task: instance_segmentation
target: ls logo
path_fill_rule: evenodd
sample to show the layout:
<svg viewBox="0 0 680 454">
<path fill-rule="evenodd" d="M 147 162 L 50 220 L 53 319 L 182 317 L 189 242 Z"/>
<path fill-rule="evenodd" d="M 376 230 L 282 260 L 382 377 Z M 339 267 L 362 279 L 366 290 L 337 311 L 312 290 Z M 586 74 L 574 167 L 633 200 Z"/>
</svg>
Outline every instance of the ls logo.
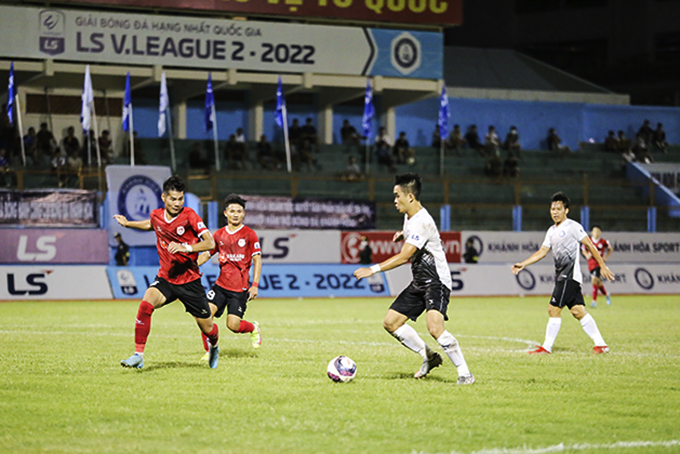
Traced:
<svg viewBox="0 0 680 454">
<path fill-rule="evenodd" d="M 37 252 L 28 252 L 27 250 L 28 236 L 22 235 L 19 239 L 17 254 L 18 260 L 26 262 L 37 261 L 44 262 L 51 261 L 56 256 L 57 250 L 56 246 L 54 244 L 57 240 L 56 236 L 43 236 L 39 237 L 36 243 Z"/>
<path fill-rule="evenodd" d="M 26 282 L 30 287 L 27 289 L 17 289 L 15 281 L 15 275 L 12 273 L 7 273 L 7 284 L 8 294 L 16 296 L 27 295 L 42 295 L 48 292 L 48 287 L 45 282 L 41 282 L 45 277 L 45 273 L 38 273 L 28 274 L 26 277 Z"/>
</svg>

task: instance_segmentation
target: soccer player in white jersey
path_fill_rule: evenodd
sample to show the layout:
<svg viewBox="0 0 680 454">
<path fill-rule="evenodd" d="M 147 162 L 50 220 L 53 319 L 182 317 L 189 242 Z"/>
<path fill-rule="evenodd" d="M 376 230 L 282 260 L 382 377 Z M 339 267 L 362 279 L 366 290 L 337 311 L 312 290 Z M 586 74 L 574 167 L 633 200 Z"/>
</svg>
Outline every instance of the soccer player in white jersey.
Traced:
<svg viewBox="0 0 680 454">
<path fill-rule="evenodd" d="M 581 244 L 586 247 L 589 252 L 600 266 L 600 275 L 609 280 L 614 280 L 614 274 L 609 270 L 604 261 L 581 225 L 568 218 L 570 200 L 564 193 L 559 192 L 553 195 L 550 210 L 551 216 L 555 224 L 548 229 L 542 247 L 527 259 L 513 265 L 512 272 L 516 275 L 526 267 L 541 260 L 547 255 L 548 251 L 552 249 L 555 266 L 555 285 L 548 309 L 549 317 L 544 344 L 535 350 L 528 352 L 532 354 L 550 354 L 555 340 L 561 327 L 561 311 L 566 305 L 575 318 L 579 320 L 584 330 L 595 344 L 593 350 L 594 354 L 607 353 L 609 349 L 604 340 L 593 317 L 586 312 L 585 305 L 581 289 L 582 279 L 579 257 L 579 252 Z"/>
<path fill-rule="evenodd" d="M 399 253 L 380 263 L 370 267 L 357 269 L 353 275 L 358 279 L 367 278 L 379 272 L 393 269 L 410 261 L 413 280 L 395 300 L 388 311 L 384 320 L 384 328 L 405 346 L 422 356 L 422 366 L 415 374 L 415 378 L 423 378 L 433 369 L 442 364 L 441 356 L 430 349 L 414 328 L 405 322 L 409 319 L 415 321 L 425 310 L 428 331 L 442 347 L 457 369 L 458 375 L 457 385 L 465 385 L 475 383 L 475 378 L 470 372 L 458 343 L 454 336 L 445 329 L 444 321 L 448 320 L 447 311 L 451 289 L 451 276 L 439 233 L 432 217 L 420 202 L 422 182 L 418 174 L 409 173 L 395 176 L 394 197 L 395 205 L 398 211 L 405 214 L 404 219 L 403 230 L 395 233 L 393 241 L 398 242 L 404 240 L 404 245 Z"/>
</svg>

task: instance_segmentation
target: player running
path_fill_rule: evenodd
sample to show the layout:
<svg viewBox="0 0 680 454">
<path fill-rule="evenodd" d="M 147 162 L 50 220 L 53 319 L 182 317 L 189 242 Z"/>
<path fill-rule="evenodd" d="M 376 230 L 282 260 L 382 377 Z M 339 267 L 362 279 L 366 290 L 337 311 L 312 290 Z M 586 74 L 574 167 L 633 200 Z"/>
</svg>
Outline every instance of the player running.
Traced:
<svg viewBox="0 0 680 454">
<path fill-rule="evenodd" d="M 247 302 L 257 298 L 262 265 L 260 244 L 257 234 L 243 223 L 246 201 L 238 195 L 232 194 L 226 198 L 224 206 L 224 214 L 228 225 L 216 231 L 214 236 L 215 244 L 214 248 L 199 255 L 197 262 L 199 266 L 208 261 L 212 255 L 219 253 L 220 275 L 207 296 L 210 303 L 211 314 L 218 319 L 227 310 L 227 326 L 233 333 L 250 333 L 253 347 L 258 349 L 262 342 L 261 334 L 258 322 L 242 320 L 247 308 Z M 209 345 L 206 337 L 203 333 L 203 342 L 206 353 L 205 360 L 209 355 Z M 249 284 L 249 272 L 252 264 L 254 267 L 253 283 Z"/>
<path fill-rule="evenodd" d="M 601 279 L 601 268 L 590 252 L 583 246 L 582 252 L 588 262 L 588 266 L 591 276 L 593 290 L 591 308 L 597 308 L 597 296 L 600 291 L 606 298 L 607 305 L 611 305 L 611 298 L 604 286 Z M 601 229 L 597 224 L 592 227 L 590 237 L 591 241 L 606 263 L 613 251 L 612 247 L 608 240 L 601 238 Z"/>
<path fill-rule="evenodd" d="M 550 354 L 554 343 L 561 326 L 561 311 L 566 305 L 575 318 L 580 321 L 583 329 L 595 343 L 593 354 L 607 353 L 609 349 L 602 336 L 593 317 L 585 311 L 585 305 L 581 289 L 582 278 L 579 256 L 580 243 L 586 247 L 600 266 L 602 276 L 610 280 L 614 280 L 614 274 L 608 269 L 599 253 L 580 224 L 568 218 L 570 199 L 560 191 L 553 195 L 550 210 L 551 216 L 555 224 L 548 229 L 542 247 L 527 259 L 513 265 L 512 272 L 516 275 L 524 268 L 543 259 L 552 248 L 555 266 L 555 285 L 548 309 L 549 316 L 544 343 L 529 354 Z"/>
<path fill-rule="evenodd" d="M 443 364 L 441 356 L 430 349 L 414 328 L 405 323 L 409 319 L 415 321 L 425 310 L 428 331 L 437 341 L 457 368 L 459 385 L 474 384 L 475 378 L 470 372 L 458 343 L 454 336 L 445 329 L 444 321 L 448 320 L 447 313 L 452 281 L 440 236 L 433 218 L 420 202 L 421 178 L 416 174 L 408 173 L 395 176 L 394 197 L 395 205 L 398 211 L 405 214 L 404 219 L 403 230 L 395 233 L 393 241 L 405 241 L 401 251 L 392 257 L 369 268 L 358 268 L 353 275 L 358 279 L 367 278 L 379 272 L 391 270 L 410 261 L 413 280 L 395 300 L 388 311 L 384 320 L 384 328 L 406 347 L 422 356 L 423 362 L 421 368 L 415 374 L 415 378 L 423 378 L 433 369 Z"/>
<path fill-rule="evenodd" d="M 184 183 L 179 177 L 174 176 L 164 181 L 162 199 L 166 207 L 151 211 L 150 219 L 141 221 L 129 221 L 122 215 L 113 215 L 117 222 L 124 227 L 147 231 L 154 230 L 157 237 L 157 246 L 160 262 L 160 270 L 154 281 L 147 289 L 138 310 L 135 328 L 135 352 L 130 358 L 121 361 L 121 366 L 141 369 L 144 364 L 143 358 L 145 347 L 150 330 L 151 317 L 154 310 L 178 299 L 184 304 L 186 311 L 193 315 L 201 331 L 208 337 L 210 345 L 209 365 L 213 369 L 217 367 L 219 355 L 218 340 L 218 327 L 213 323 L 207 298 L 200 280 L 201 276 L 196 260 L 200 252 L 212 249 L 215 245 L 212 235 L 195 211 L 184 206 Z"/>
</svg>

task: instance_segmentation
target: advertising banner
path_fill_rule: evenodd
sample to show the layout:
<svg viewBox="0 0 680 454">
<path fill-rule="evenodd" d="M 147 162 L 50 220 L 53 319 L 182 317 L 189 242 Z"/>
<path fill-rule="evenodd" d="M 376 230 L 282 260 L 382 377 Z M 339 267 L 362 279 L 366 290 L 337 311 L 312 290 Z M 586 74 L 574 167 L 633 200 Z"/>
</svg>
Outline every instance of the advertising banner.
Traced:
<svg viewBox="0 0 680 454">
<path fill-rule="evenodd" d="M 164 206 L 161 196 L 163 182 L 171 176 L 170 168 L 162 166 L 145 166 L 109 165 L 106 169 L 109 208 L 111 215 L 118 214 L 125 216 L 129 221 L 139 221 L 149 219 L 151 211 Z M 131 246 L 152 246 L 156 244 L 156 237 L 153 231 L 141 231 L 122 227 L 114 219 L 110 223 L 110 234 L 108 242 L 110 246 L 117 246 L 113 234 L 117 232 L 122 233 L 126 243 Z"/>
<path fill-rule="evenodd" d="M 335 230 L 329 231 L 273 230 L 256 230 L 262 250 L 262 259 L 264 264 L 275 263 L 325 263 L 336 264 L 340 263 L 340 251 L 338 246 L 340 242 L 340 231 Z"/>
<path fill-rule="evenodd" d="M 605 230 L 602 236 L 611 243 L 613 250 L 609 263 L 680 263 L 680 233 L 613 232 L 609 232 Z M 473 244 L 479 255 L 479 263 L 514 263 L 525 259 L 540 248 L 546 232 L 514 232 L 504 231 L 498 232 L 462 231 L 463 248 L 468 240 L 472 240 Z M 585 258 L 581 262 L 585 264 Z"/>
<path fill-rule="evenodd" d="M 342 263 L 359 263 L 359 256 L 362 238 L 365 237 L 371 249 L 372 255 L 371 263 L 379 263 L 400 252 L 404 242 L 396 243 L 392 241 L 395 231 L 359 231 L 357 232 L 342 232 L 340 247 Z M 461 259 L 461 236 L 460 232 L 440 232 L 448 263 L 460 263 Z"/>
<path fill-rule="evenodd" d="M 641 163 L 637 164 L 648 171 L 652 177 L 657 179 L 660 183 L 668 188 L 676 195 L 680 195 L 680 164 L 676 163 L 651 163 L 647 164 Z"/>
<path fill-rule="evenodd" d="M 55 189 L 53 190 L 0 190 L 0 226 L 62 227 L 98 227 L 98 209 L 96 191 Z"/>
<path fill-rule="evenodd" d="M 443 73 L 443 34 L 438 32 L 394 30 L 217 19 L 188 16 L 169 16 L 97 11 L 0 6 L 0 55 L 7 57 L 69 60 L 91 63 L 154 65 L 181 67 L 248 70 L 281 73 L 314 73 L 360 75 L 375 75 L 440 79 Z M 416 2 L 420 6 L 438 3 L 442 0 L 399 0 L 401 8 Z M 243 2 L 228 2 L 234 6 Z M 28 39 L 15 39 L 21 35 Z"/>
<path fill-rule="evenodd" d="M 309 297 L 350 297 L 389 296 L 390 293 L 383 275 L 378 275 L 359 281 L 352 275 L 357 266 L 320 264 L 284 265 L 264 265 L 259 286 L 259 297 L 268 298 Z M 153 281 L 158 271 L 158 267 L 108 267 L 107 271 L 115 298 L 129 298 L 138 299 L 142 297 L 146 289 Z M 202 283 L 207 293 L 219 276 L 219 266 L 206 265 L 200 268 L 203 274 Z"/>
<path fill-rule="evenodd" d="M 462 0 L 332 0 L 240 0 L 235 2 L 218 0 L 62 0 L 62 3 L 84 4 L 104 6 L 122 6 L 167 9 L 177 9 L 216 12 L 266 15 L 293 18 L 346 19 L 353 21 L 388 22 L 454 26 L 462 24 Z"/>
<path fill-rule="evenodd" d="M 299 197 L 294 198 L 286 197 L 269 197 L 247 196 L 248 207 L 247 224 L 254 229 L 343 229 L 347 230 L 375 228 L 376 207 L 375 202 L 337 199 L 318 199 Z"/>
<path fill-rule="evenodd" d="M 0 263 L 9 264 L 61 263 L 100 264 L 109 264 L 109 250 L 107 245 L 108 235 L 107 231 L 98 229 L 1 229 L 0 234 Z"/>
<path fill-rule="evenodd" d="M 111 299 L 112 295 L 105 266 L 0 266 L 0 300 L 78 300 Z"/>
</svg>

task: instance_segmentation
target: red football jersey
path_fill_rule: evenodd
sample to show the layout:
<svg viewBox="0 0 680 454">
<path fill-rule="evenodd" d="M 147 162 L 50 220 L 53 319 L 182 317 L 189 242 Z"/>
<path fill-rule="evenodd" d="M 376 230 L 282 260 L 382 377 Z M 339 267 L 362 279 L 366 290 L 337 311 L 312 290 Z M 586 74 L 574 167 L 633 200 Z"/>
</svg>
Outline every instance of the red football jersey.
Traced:
<svg viewBox="0 0 680 454">
<path fill-rule="evenodd" d="M 604 257 L 605 251 L 609 248 L 611 248 L 609 241 L 601 237 L 596 242 L 591 236 L 590 239 L 593 244 L 598 251 L 601 256 Z M 589 271 L 591 271 L 599 266 L 596 260 L 592 256 L 588 260 Z"/>
<path fill-rule="evenodd" d="M 160 262 L 160 269 L 158 275 L 173 284 L 184 284 L 200 278 L 201 274 L 196 262 L 199 253 L 179 253 L 171 254 L 167 249 L 171 242 L 191 245 L 201 241 L 200 235 L 208 230 L 200 217 L 190 208 L 184 207 L 180 213 L 169 222 L 166 218 L 165 208 L 160 208 L 152 211 L 150 220 L 157 237 L 157 246 Z"/>
<path fill-rule="evenodd" d="M 238 292 L 248 291 L 249 286 L 249 271 L 252 264 L 252 258 L 254 255 L 261 254 L 261 249 L 258 236 L 253 230 L 243 224 L 236 232 L 229 232 L 226 226 L 215 232 L 214 236 L 215 244 L 215 249 L 211 251 L 211 256 L 219 252 L 219 265 L 221 269 L 220 274 L 216 282 L 219 286 L 227 290 Z"/>
</svg>

